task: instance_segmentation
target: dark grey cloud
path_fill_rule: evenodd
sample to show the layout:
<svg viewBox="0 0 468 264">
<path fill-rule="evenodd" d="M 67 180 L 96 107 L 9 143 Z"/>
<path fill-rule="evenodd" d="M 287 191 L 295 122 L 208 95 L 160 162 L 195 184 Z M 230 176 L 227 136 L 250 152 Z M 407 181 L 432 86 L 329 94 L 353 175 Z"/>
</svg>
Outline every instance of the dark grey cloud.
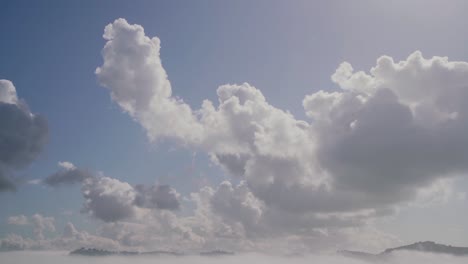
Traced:
<svg viewBox="0 0 468 264">
<path fill-rule="evenodd" d="M 0 167 L 0 192 L 2 191 L 15 190 L 15 186 L 13 182 L 9 179 L 6 177 L 5 172 L 4 173 Z"/>
<path fill-rule="evenodd" d="M 135 216 L 137 209 L 134 204 L 136 193 L 134 189 L 130 184 L 108 177 L 98 177 L 85 180 L 82 187 L 82 191 L 85 201 L 82 211 L 106 222 L 114 222 L 126 219 L 129 219 Z"/>
<path fill-rule="evenodd" d="M 46 119 L 40 115 L 31 113 L 26 104 L 26 103 L 16 98 L 16 91 L 12 83 L 6 80 L 0 80 L 0 191 L 15 189 L 13 175 L 15 171 L 23 168 L 30 164 L 41 152 L 46 144 L 48 139 L 48 127 Z"/>
<path fill-rule="evenodd" d="M 62 166 L 62 169 L 50 175 L 43 180 L 44 183 L 50 186 L 57 186 L 70 184 L 81 183 L 86 179 L 87 179 L 95 176 L 87 170 L 78 168 L 74 166 L 70 163 L 69 163 Z M 59 163 L 62 164 L 64 163 Z"/>
<path fill-rule="evenodd" d="M 160 210 L 176 210 L 180 208 L 180 194 L 173 188 L 168 185 L 141 185 L 133 186 L 126 182 L 121 181 L 117 179 L 108 177 L 98 177 L 87 174 L 83 181 L 82 190 L 85 201 L 84 206 L 82 211 L 106 222 L 115 222 L 136 217 L 141 208 Z M 75 178 L 82 179 L 82 176 Z"/>
<path fill-rule="evenodd" d="M 27 165 L 35 159 L 42 150 L 48 139 L 48 130 L 47 121 L 41 115 L 33 115 L 21 105 L 8 104 L 0 102 L 0 122 L 2 125 L 0 128 L 0 161 L 3 165 L 14 169 L 18 169 Z"/>
<path fill-rule="evenodd" d="M 147 185 L 141 184 L 134 186 L 114 178 L 102 176 L 84 169 L 77 167 L 69 161 L 58 162 L 60 169 L 42 180 L 43 183 L 50 186 L 56 187 L 78 183 L 82 185 L 82 191 L 85 202 L 82 211 L 106 222 L 115 222 L 127 219 L 133 218 L 136 214 L 139 208 L 163 210 L 176 210 L 180 208 L 180 195 L 175 189 L 168 185 Z"/>
<path fill-rule="evenodd" d="M 180 196 L 175 189 L 168 185 L 154 185 L 148 186 L 139 184 L 134 187 L 137 193 L 135 201 L 135 204 L 140 207 L 148 208 L 163 209 L 172 210 L 176 210 L 180 208 L 180 203 L 179 198 Z"/>
</svg>

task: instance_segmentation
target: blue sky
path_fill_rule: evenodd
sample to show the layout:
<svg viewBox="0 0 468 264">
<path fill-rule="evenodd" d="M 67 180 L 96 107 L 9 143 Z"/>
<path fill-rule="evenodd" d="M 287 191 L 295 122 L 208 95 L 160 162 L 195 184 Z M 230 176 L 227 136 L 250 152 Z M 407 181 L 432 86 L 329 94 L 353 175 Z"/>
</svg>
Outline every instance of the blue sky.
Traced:
<svg viewBox="0 0 468 264">
<path fill-rule="evenodd" d="M 102 172 L 106 175 L 133 184 L 169 183 L 185 196 L 199 188 L 203 178 L 215 185 L 228 178 L 224 171 L 210 162 L 206 153 L 181 146 L 163 138 L 155 144 L 149 143 L 144 129 L 121 110 L 109 97 L 109 92 L 98 84 L 94 71 L 102 62 L 101 51 L 105 43 L 102 37 L 104 26 L 121 17 L 130 23 L 142 25 L 147 36 L 157 36 L 161 41 L 161 60 L 171 82 L 173 94 L 181 98 L 194 109 L 198 109 L 205 98 L 217 103 L 216 90 L 220 85 L 248 83 L 260 89 L 271 105 L 290 112 L 298 119 L 307 119 L 302 104 L 304 96 L 320 90 L 335 91 L 339 87 L 329 79 L 341 62 L 349 61 L 357 71 L 367 71 L 374 66 L 378 57 L 388 55 L 397 61 L 405 59 L 416 50 L 420 50 L 427 58 L 436 55 L 447 56 L 452 60 L 466 61 L 468 53 L 464 32 L 467 20 L 464 11 L 466 4 L 462 1 L 303 1 L 258 1 L 2 1 L 0 13 L 0 79 L 12 80 L 20 98 L 25 100 L 33 113 L 40 113 L 47 118 L 50 132 L 49 143 L 37 159 L 26 169 L 17 173 L 28 179 L 42 179 L 56 171 L 58 161 L 69 161 L 79 167 Z M 77 185 L 56 190 L 49 187 L 24 184 L 15 192 L 0 193 L 0 237 L 12 232 L 29 234 L 20 227 L 8 225 L 6 219 L 13 215 L 38 213 L 55 217 L 58 228 L 70 220 L 78 227 L 92 230 L 97 224 L 79 212 L 82 206 L 82 196 Z M 436 220 L 458 229 L 468 218 L 468 214 L 457 214 L 467 208 L 464 203 L 455 201 L 447 208 L 443 206 L 405 211 L 380 225 L 383 229 L 408 240 L 415 239 L 424 234 L 426 229 L 407 230 L 407 224 L 420 221 L 441 210 L 452 217 Z M 436 239 L 468 244 L 464 226 L 462 231 L 436 233 Z M 435 228 L 438 224 L 428 224 L 428 229 Z M 75 212 L 71 216 L 62 214 L 69 211 Z"/>
</svg>

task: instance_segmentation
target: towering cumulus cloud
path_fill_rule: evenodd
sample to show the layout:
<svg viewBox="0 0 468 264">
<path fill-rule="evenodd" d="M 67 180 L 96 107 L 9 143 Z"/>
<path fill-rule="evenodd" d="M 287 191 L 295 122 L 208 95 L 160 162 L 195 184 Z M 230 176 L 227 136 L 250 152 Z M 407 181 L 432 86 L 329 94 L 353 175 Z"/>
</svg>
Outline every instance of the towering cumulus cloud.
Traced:
<svg viewBox="0 0 468 264">
<path fill-rule="evenodd" d="M 48 138 L 48 128 L 46 120 L 42 116 L 31 113 L 28 107 L 24 101 L 18 99 L 14 85 L 9 80 L 0 80 L 0 191 L 9 190 L 14 189 L 14 181 L 13 177 L 16 170 L 23 168 L 32 162 L 42 150 Z"/>
<path fill-rule="evenodd" d="M 129 24 L 122 18 L 105 27 L 104 37 L 107 42 L 103 50 L 104 64 L 95 71 L 100 83 L 110 91 L 112 98 L 120 107 L 145 128 L 150 139 L 167 138 L 206 153 L 230 175 L 242 182 L 237 185 L 227 181 L 216 188 L 205 187 L 191 197 L 198 203 L 197 216 L 212 220 L 206 222 L 217 226 L 204 229 L 225 237 L 245 238 L 251 241 L 269 236 L 286 236 L 292 239 L 300 238 L 310 244 L 316 237 L 341 238 L 350 232 L 350 227 L 362 226 L 370 218 L 391 213 L 395 207 L 415 201 L 419 193 L 429 196 L 431 190 L 440 190 L 436 186 L 468 171 L 468 104 L 464 100 L 468 95 L 468 62 L 451 62 L 442 57 L 424 58 L 420 52 L 413 53 L 405 61 L 395 62 L 388 56 L 380 57 L 370 73 L 354 72 L 351 64 L 344 62 L 331 77 L 342 89 L 333 92 L 321 90 L 305 97 L 302 103 L 310 121 L 297 120 L 292 114 L 270 105 L 260 91 L 249 84 L 219 86 L 217 91 L 218 104 L 205 100 L 199 110 L 193 110 L 179 98 L 172 96 L 171 86 L 160 60 L 160 39 L 146 36 L 141 26 Z"/>
<path fill-rule="evenodd" d="M 147 129 L 149 137 L 153 138 L 161 136 L 170 136 L 190 140 L 195 140 L 197 131 L 192 130 L 197 124 L 190 107 L 172 96 L 171 86 L 161 62 L 159 55 L 160 47 L 160 40 L 156 37 L 151 39 L 144 34 L 143 26 L 135 25 L 130 25 L 123 19 L 119 19 L 106 27 L 103 37 L 108 41 L 103 49 L 104 65 L 95 70 L 101 84 L 110 89 L 112 98 L 127 112 Z"/>
</svg>

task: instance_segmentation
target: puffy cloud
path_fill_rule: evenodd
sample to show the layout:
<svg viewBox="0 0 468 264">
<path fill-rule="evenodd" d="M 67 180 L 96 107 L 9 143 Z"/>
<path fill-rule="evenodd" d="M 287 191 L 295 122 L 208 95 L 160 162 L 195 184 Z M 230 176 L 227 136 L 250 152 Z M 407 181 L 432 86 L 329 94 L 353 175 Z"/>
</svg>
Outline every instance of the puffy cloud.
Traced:
<svg viewBox="0 0 468 264">
<path fill-rule="evenodd" d="M 62 234 L 58 236 L 47 238 L 42 237 L 28 238 L 15 234 L 10 234 L 0 240 L 0 251 L 34 250 L 72 250 L 83 247 L 95 248 L 113 250 L 120 250 L 121 248 L 119 242 L 111 239 L 100 236 L 92 235 L 85 231 L 78 231 L 72 223 L 68 222 L 65 226 Z M 42 228 L 46 228 L 49 224 L 48 228 L 53 227 L 53 222 L 50 217 L 45 217 L 39 216 L 43 218 L 42 221 L 44 225 L 44 218 L 47 223 Z M 35 216 L 31 217 L 35 219 Z"/>
<path fill-rule="evenodd" d="M 84 181 L 85 179 L 93 177 L 91 173 L 86 170 L 81 169 L 76 167 L 76 166 L 69 162 L 59 162 L 58 164 L 61 169 L 58 171 L 50 175 L 43 180 L 44 183 L 51 186 L 56 186 L 60 185 L 69 184 L 80 183 Z"/>
<path fill-rule="evenodd" d="M 10 81 L 6 80 L 0 80 L 0 174 L 0 191 L 9 190 L 14 189 L 14 182 L 12 179 L 13 172 L 26 166 L 34 160 L 42 150 L 47 141 L 48 135 L 48 128 L 46 120 L 42 116 L 31 113 L 25 102 L 17 98 L 16 89 Z"/>
<path fill-rule="evenodd" d="M 71 222 L 67 222 L 64 228 L 63 232 L 61 236 L 50 240 L 49 244 L 51 248 L 68 249 L 75 249 L 83 247 L 113 250 L 119 250 L 120 246 L 118 242 L 114 240 L 100 236 L 92 235 L 85 231 L 78 231 L 75 227 Z"/>
<path fill-rule="evenodd" d="M 54 226 L 55 219 L 52 217 L 45 217 L 40 214 L 34 214 L 31 218 L 31 222 L 33 226 L 33 232 L 37 240 L 44 240 L 44 232 L 47 231 L 55 232 L 55 224 Z"/>
<path fill-rule="evenodd" d="M 1 80 L 0 81 L 0 102 L 8 104 L 17 104 L 18 102 L 17 94 L 16 93 L 16 89 L 11 81 L 3 79 Z"/>
<path fill-rule="evenodd" d="M 9 234 L 4 238 L 0 240 L 0 250 L 3 251 L 12 251 L 23 250 L 33 248 L 36 243 L 34 240 L 27 238 L 23 238 L 22 236 L 14 234 Z"/>
<path fill-rule="evenodd" d="M 265 236 L 302 237 L 312 241 L 316 238 L 326 236 L 332 241 L 341 241 L 347 230 L 365 225 L 372 218 L 393 213 L 395 207 L 413 202 L 420 198 L 450 192 L 442 182 L 467 172 L 468 156 L 468 107 L 464 99 L 468 94 L 468 62 L 453 62 L 441 57 L 426 59 L 418 51 L 399 63 L 387 56 L 380 57 L 369 73 L 362 71 L 355 72 L 351 64 L 346 62 L 339 66 L 331 80 L 342 88 L 337 91 L 319 91 L 305 97 L 302 103 L 310 121 L 298 120 L 290 113 L 270 105 L 260 91 L 249 84 L 219 86 L 217 90 L 218 104 L 205 100 L 200 109 L 195 110 L 173 95 L 159 55 L 160 40 L 145 36 L 142 26 L 129 24 L 123 19 L 119 19 L 106 27 L 104 37 L 107 42 L 103 50 L 104 64 L 95 71 L 100 83 L 110 90 L 112 98 L 126 112 L 145 128 L 150 139 L 169 138 L 208 154 L 214 162 L 242 181 L 240 185 L 224 182 L 214 190 L 207 186 L 191 197 L 197 205 L 193 218 L 188 218 L 189 226 L 212 241 L 220 241 L 220 237 L 243 238 L 246 245 Z"/>
<path fill-rule="evenodd" d="M 321 139 L 318 155 L 324 168 L 334 176 L 336 188 L 367 194 L 369 200 L 374 202 L 368 206 L 385 205 L 409 200 L 415 197 L 418 189 L 427 187 L 439 179 L 466 172 L 468 155 L 466 116 L 468 108 L 460 98 L 466 97 L 468 62 L 450 62 L 447 58 L 435 57 L 428 59 L 423 58 L 420 52 L 415 52 L 404 61 L 396 63 L 389 57 L 383 56 L 377 60 L 377 65 L 371 69 L 370 75 L 362 72 L 354 73 L 347 67 L 349 72 L 343 75 L 342 65 L 336 73 L 344 76 L 332 78 L 344 89 L 339 95 L 342 99 L 329 111 L 325 111 L 320 118 L 330 120 L 316 125 Z M 306 109 L 311 100 L 310 96 L 303 101 Z"/>
<path fill-rule="evenodd" d="M 86 170 L 79 168 L 70 162 L 58 162 L 60 169 L 56 172 L 45 178 L 42 182 L 53 187 L 69 184 L 80 183 L 83 196 L 85 200 L 83 205 L 82 212 L 87 213 L 105 222 L 114 222 L 124 220 L 129 220 L 136 217 L 146 209 L 153 210 L 179 210 L 181 196 L 175 189 L 168 185 L 152 185 L 138 184 L 134 186 L 114 178 L 104 176 L 99 173 L 90 172 Z"/>
<path fill-rule="evenodd" d="M 29 220 L 26 215 L 10 216 L 8 219 L 8 223 L 13 225 L 28 226 L 33 226 L 33 232 L 35 237 L 38 242 L 45 240 L 44 233 L 45 231 L 55 232 L 55 221 L 54 217 L 46 217 L 40 214 L 33 214 Z M 17 236 L 14 240 L 16 240 Z"/>
<path fill-rule="evenodd" d="M 12 216 L 8 217 L 8 224 L 15 225 L 24 226 L 29 224 L 28 218 L 24 215 L 18 215 L 16 216 Z"/>
<path fill-rule="evenodd" d="M 231 222 L 231 224 L 240 223 L 244 229 L 245 235 L 250 235 L 251 232 L 256 232 L 264 210 L 264 204 L 257 198 L 253 195 L 244 182 L 243 182 L 237 186 L 233 186 L 230 182 L 224 180 L 218 187 L 210 199 L 210 204 L 212 208 L 213 212 L 223 217 L 224 221 Z"/>
<path fill-rule="evenodd" d="M 122 182 L 116 179 L 107 177 L 102 177 L 98 178 L 89 178 L 85 180 L 82 187 L 82 191 L 85 201 L 83 211 L 107 222 L 111 222 L 131 218 L 136 215 L 136 208 L 134 204 L 134 201 L 136 197 L 136 193 L 133 187 L 129 184 L 125 182 Z"/>
<path fill-rule="evenodd" d="M 160 40 L 156 37 L 150 38 L 145 35 L 143 27 L 136 25 L 130 25 L 123 19 L 118 19 L 112 24 L 107 25 L 103 36 L 107 41 L 102 53 L 104 58 L 104 64 L 95 70 L 99 80 L 103 86 L 110 89 L 112 98 L 127 112 L 147 129 L 149 136 L 154 139 L 160 136 L 182 138 L 195 140 L 199 131 L 193 129 L 197 124 L 189 106 L 178 99 L 171 96 L 172 92 L 170 83 L 167 78 L 167 74 L 162 66 L 159 54 L 160 48 Z"/>
<path fill-rule="evenodd" d="M 140 207 L 162 209 L 175 210 L 180 208 L 180 194 L 173 188 L 168 185 L 154 185 L 148 186 L 140 184 L 135 186 L 135 189 L 137 193 L 135 200 L 135 204 Z"/>
<path fill-rule="evenodd" d="M 145 185 L 141 184 L 133 186 L 126 182 L 123 182 L 117 179 L 108 177 L 89 177 L 84 180 L 82 187 L 82 191 L 85 201 L 83 211 L 92 215 L 106 222 L 114 222 L 122 220 L 128 220 L 137 217 L 145 211 L 141 209 L 160 210 L 177 210 L 180 206 L 180 194 L 173 188 L 168 185 Z"/>
</svg>

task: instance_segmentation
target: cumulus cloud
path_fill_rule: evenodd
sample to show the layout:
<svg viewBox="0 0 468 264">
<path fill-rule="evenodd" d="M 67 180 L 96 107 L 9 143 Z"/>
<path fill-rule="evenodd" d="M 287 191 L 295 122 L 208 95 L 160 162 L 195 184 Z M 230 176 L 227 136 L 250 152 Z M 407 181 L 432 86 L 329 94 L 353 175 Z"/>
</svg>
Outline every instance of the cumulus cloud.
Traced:
<svg viewBox="0 0 468 264">
<path fill-rule="evenodd" d="M 162 66 L 159 55 L 160 47 L 160 40 L 156 37 L 150 38 L 145 35 L 143 27 L 129 24 L 123 19 L 117 19 L 114 23 L 106 26 L 103 36 L 107 41 L 102 53 L 105 60 L 104 64 L 95 71 L 102 86 L 109 88 L 112 98 L 127 112 L 135 119 L 139 121 L 148 131 L 148 135 L 154 139 L 160 136 L 173 136 L 177 138 L 186 138 L 195 141 L 198 132 L 193 129 L 197 124 L 189 106 L 178 99 L 171 96 L 172 92 L 170 83 L 167 78 L 167 74 Z M 155 115 L 147 113 L 159 113 Z"/>
<path fill-rule="evenodd" d="M 125 182 L 122 182 L 116 179 L 107 177 L 101 177 L 99 178 L 90 178 L 85 180 L 82 187 L 82 191 L 85 201 L 83 211 L 88 213 L 102 220 L 112 222 L 133 217 L 136 213 L 136 208 L 134 204 L 134 201 L 136 197 L 136 193 L 133 187 L 129 184 Z"/>
<path fill-rule="evenodd" d="M 31 222 L 33 226 L 33 232 L 37 240 L 44 240 L 44 232 L 46 231 L 55 232 L 55 221 L 54 217 L 47 217 L 43 216 L 40 214 L 34 214 L 31 218 Z"/>
<path fill-rule="evenodd" d="M 109 177 L 77 167 L 72 162 L 58 162 L 59 170 L 45 178 L 41 182 L 49 186 L 58 187 L 64 185 L 77 184 L 81 184 L 81 190 L 85 201 L 81 211 L 105 222 L 113 222 L 131 219 L 135 217 L 145 209 L 156 210 L 178 210 L 180 206 L 181 195 L 173 188 L 169 185 L 149 184 L 138 184 L 134 186 L 130 184 L 111 177 Z"/>
<path fill-rule="evenodd" d="M 28 107 L 24 101 L 18 99 L 14 85 L 9 80 L 0 80 L 0 174 L 0 191 L 11 190 L 15 187 L 13 176 L 14 172 L 27 166 L 39 155 L 47 141 L 48 135 L 48 128 L 46 120 L 42 116 L 31 113 Z"/>
<path fill-rule="evenodd" d="M 34 235 L 36 240 L 35 242 L 39 243 L 45 239 L 44 232 L 55 232 L 55 217 L 47 217 L 40 214 L 34 214 L 29 218 L 24 215 L 10 216 L 8 219 L 8 224 L 14 225 L 25 226 L 32 226 Z M 18 236 L 12 236 L 10 240 L 15 241 L 21 241 L 21 239 L 18 239 Z M 34 240 L 27 240 L 30 242 L 34 242 Z"/>
<path fill-rule="evenodd" d="M 95 71 L 99 82 L 110 91 L 112 99 L 145 129 L 150 139 L 168 138 L 185 145 L 205 152 L 229 174 L 243 182 L 238 186 L 226 181 L 214 189 L 207 187 L 191 197 L 199 204 L 196 214 L 215 226 L 207 227 L 214 234 L 222 231 L 248 239 L 245 230 L 250 234 L 278 234 L 316 237 L 321 234 L 346 233 L 347 228 L 364 225 L 369 219 L 393 213 L 396 206 L 409 204 L 423 197 L 430 197 L 451 191 L 442 183 L 467 172 L 468 156 L 468 108 L 464 99 L 468 94 L 468 62 L 451 62 L 445 57 L 424 58 L 419 51 L 399 63 L 387 56 L 381 56 L 369 73 L 362 71 L 356 72 L 348 61 L 341 64 L 331 78 L 341 88 L 336 91 L 319 91 L 306 96 L 302 102 L 309 121 L 298 120 L 290 113 L 272 106 L 258 89 L 249 84 L 219 86 L 217 90 L 218 105 L 206 99 L 199 110 L 194 110 L 180 99 L 172 95 L 171 86 L 160 59 L 160 39 L 146 36 L 142 26 L 130 24 L 121 18 L 106 26 L 104 36 L 106 42 L 103 52 L 104 64 Z"/>
<path fill-rule="evenodd" d="M 18 215 L 16 216 L 12 216 L 8 217 L 8 224 L 15 225 L 24 226 L 29 224 L 28 218 L 24 215 Z"/>
<path fill-rule="evenodd" d="M 180 194 L 173 188 L 168 185 L 145 185 L 141 184 L 133 186 L 126 182 L 121 181 L 117 179 L 109 177 L 89 177 L 84 180 L 82 187 L 82 192 L 85 199 L 84 207 L 82 211 L 90 214 L 93 216 L 106 222 L 113 222 L 131 219 L 136 217 L 144 211 L 140 209 L 163 210 L 177 210 L 180 206 Z"/>
<path fill-rule="evenodd" d="M 111 239 L 100 236 L 92 235 L 85 231 L 81 231 L 76 228 L 71 222 L 67 222 L 64 228 L 63 232 L 61 236 L 50 240 L 49 243 L 50 248 L 55 248 L 68 250 L 69 249 L 75 249 L 83 247 L 113 250 L 119 250 L 120 246 L 117 242 Z"/>
<path fill-rule="evenodd" d="M 17 104 L 18 102 L 17 93 L 16 95 L 16 90 L 12 82 L 8 80 L 3 79 L 1 80 L 0 81 L 0 102 L 8 104 Z"/>
<path fill-rule="evenodd" d="M 85 231 L 77 230 L 73 224 L 69 222 L 64 227 L 63 233 L 58 236 L 55 236 L 46 238 L 43 233 L 45 231 L 55 231 L 54 219 L 51 217 L 46 217 L 36 214 L 31 217 L 33 224 L 33 230 L 36 234 L 41 233 L 34 238 L 28 238 L 15 234 L 10 234 L 0 240 L 0 251 L 36 250 L 71 250 L 82 247 L 98 248 L 112 250 L 120 250 L 121 248 L 118 242 L 111 239 L 100 236 L 92 235 Z"/>
<path fill-rule="evenodd" d="M 372 196 L 372 200 L 381 204 L 395 203 L 413 198 L 416 189 L 429 185 L 440 178 L 453 176 L 454 174 L 466 172 L 467 168 L 466 122 L 467 106 L 459 98 L 466 96 L 468 62 L 450 62 L 447 58 L 435 57 L 428 59 L 423 58 L 420 52 L 415 52 L 404 61 L 396 63 L 389 57 L 383 56 L 377 60 L 377 65 L 371 69 L 370 74 L 362 72 L 352 73 L 352 68 L 342 64 L 332 79 L 344 89 L 336 97 L 339 102 L 320 119 L 329 119 L 318 126 L 321 142 L 317 155 L 321 158 L 321 163 L 334 177 L 337 185 L 344 189 L 358 190 Z M 313 98 L 304 99 L 304 105 L 308 105 Z"/>
<path fill-rule="evenodd" d="M 14 234 L 9 234 L 4 238 L 0 240 L 0 251 L 15 251 L 29 249 L 33 248 L 33 246 L 36 242 L 33 240 L 29 238 L 23 238 L 22 236 Z"/>
<path fill-rule="evenodd" d="M 140 184 L 135 186 L 135 190 L 137 191 L 137 195 L 135 200 L 135 204 L 140 207 L 153 208 L 162 209 L 175 210 L 180 208 L 180 194 L 173 188 L 168 185 L 151 185 L 149 186 Z"/>
<path fill-rule="evenodd" d="M 58 163 L 60 170 L 50 175 L 43 180 L 44 183 L 50 186 L 57 186 L 67 184 L 82 183 L 85 179 L 93 177 L 91 173 L 86 170 L 81 169 L 76 167 L 76 166 L 69 162 L 60 162 Z"/>
</svg>

